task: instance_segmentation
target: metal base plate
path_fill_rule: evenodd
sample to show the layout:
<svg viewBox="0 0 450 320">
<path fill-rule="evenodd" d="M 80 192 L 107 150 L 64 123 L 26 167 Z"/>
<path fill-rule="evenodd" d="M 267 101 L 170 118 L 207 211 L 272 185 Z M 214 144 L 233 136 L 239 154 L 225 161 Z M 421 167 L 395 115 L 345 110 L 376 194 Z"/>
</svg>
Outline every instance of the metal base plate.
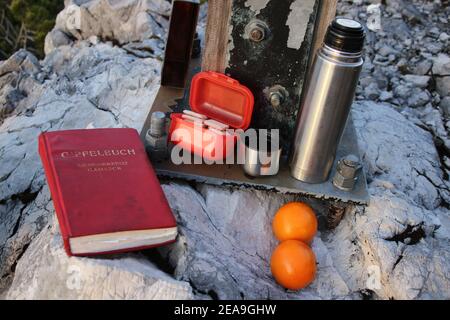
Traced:
<svg viewBox="0 0 450 320">
<path fill-rule="evenodd" d="M 154 166 L 159 176 L 173 178 L 177 178 L 216 185 L 226 185 L 252 187 L 259 189 L 274 190 L 283 193 L 291 193 L 308 195 L 317 198 L 335 200 L 360 204 L 368 204 L 369 198 L 367 190 L 365 174 L 361 171 L 359 178 L 353 190 L 347 192 L 336 188 L 332 183 L 330 178 L 327 182 L 319 184 L 310 184 L 299 181 L 291 177 L 286 159 L 283 162 L 278 175 L 269 177 L 259 177 L 255 178 L 245 175 L 240 165 L 209 165 L 205 164 L 175 165 L 169 160 L 165 161 L 154 161 Z M 358 150 L 354 143 L 354 130 L 351 121 L 344 134 L 343 142 L 338 152 L 338 157 L 351 153 L 355 154 Z M 336 163 L 330 176 L 334 175 Z"/>
<path fill-rule="evenodd" d="M 160 177 L 177 178 L 203 183 L 223 186 L 229 185 L 233 186 L 252 187 L 258 189 L 273 190 L 283 193 L 301 194 L 321 199 L 326 199 L 365 205 L 369 203 L 369 197 L 364 170 L 361 170 L 354 189 L 350 191 L 343 191 L 335 187 L 331 181 L 336 169 L 337 160 L 346 155 L 351 154 L 359 155 L 356 132 L 350 117 L 342 138 L 334 165 L 328 181 L 320 184 L 310 184 L 299 181 L 291 177 L 286 159 L 281 162 L 279 174 L 275 176 L 254 178 L 245 175 L 240 165 L 230 165 L 226 164 L 220 165 L 196 164 L 176 165 L 172 163 L 170 159 L 163 161 L 153 161 L 154 168 Z M 141 138 L 145 142 L 145 134 L 149 128 L 151 113 L 155 111 L 172 112 L 172 111 L 181 112 L 181 110 L 189 108 L 188 103 L 189 84 L 186 90 L 161 86 L 156 97 L 142 131 Z M 199 71 L 197 63 L 193 63 L 193 74 Z"/>
</svg>

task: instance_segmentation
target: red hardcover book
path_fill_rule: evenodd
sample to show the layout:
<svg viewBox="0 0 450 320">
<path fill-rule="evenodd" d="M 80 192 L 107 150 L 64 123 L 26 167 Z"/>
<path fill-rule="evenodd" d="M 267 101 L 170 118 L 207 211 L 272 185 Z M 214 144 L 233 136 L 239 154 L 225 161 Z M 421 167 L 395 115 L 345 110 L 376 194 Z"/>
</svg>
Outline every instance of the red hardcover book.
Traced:
<svg viewBox="0 0 450 320">
<path fill-rule="evenodd" d="M 151 166 L 142 143 L 136 130 L 132 129 L 88 129 L 84 130 L 71 130 L 42 133 L 39 138 L 39 151 L 46 175 L 67 254 L 82 256 L 122 252 L 149 248 L 173 242 L 177 234 L 176 222 L 157 178 Z"/>
</svg>

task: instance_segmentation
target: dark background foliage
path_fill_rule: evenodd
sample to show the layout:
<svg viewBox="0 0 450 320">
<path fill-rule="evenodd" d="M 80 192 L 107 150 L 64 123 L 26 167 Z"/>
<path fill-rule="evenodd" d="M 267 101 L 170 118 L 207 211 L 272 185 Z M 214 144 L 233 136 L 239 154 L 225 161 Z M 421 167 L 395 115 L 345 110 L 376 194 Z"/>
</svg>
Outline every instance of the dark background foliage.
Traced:
<svg viewBox="0 0 450 320">
<path fill-rule="evenodd" d="M 26 48 L 34 53 L 39 57 L 42 58 L 44 54 L 44 43 L 46 34 L 51 30 L 54 24 L 57 13 L 64 8 L 64 0 L 0 0 L 0 59 L 5 59 L 20 48 Z"/>
</svg>

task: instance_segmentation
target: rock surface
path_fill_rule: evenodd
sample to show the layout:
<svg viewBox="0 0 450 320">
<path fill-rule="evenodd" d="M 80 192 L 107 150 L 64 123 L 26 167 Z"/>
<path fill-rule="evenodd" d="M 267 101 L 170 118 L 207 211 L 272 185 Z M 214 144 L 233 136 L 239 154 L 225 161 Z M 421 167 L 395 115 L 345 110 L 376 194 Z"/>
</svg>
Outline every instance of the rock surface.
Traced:
<svg viewBox="0 0 450 320">
<path fill-rule="evenodd" d="M 70 39 L 85 40 L 95 36 L 106 41 L 113 41 L 120 45 L 132 42 L 141 42 L 148 39 L 157 39 L 161 41 L 167 27 L 171 7 L 169 2 L 165 0 L 127 0 L 121 1 L 101 0 L 85 1 L 74 0 L 70 1 L 66 1 L 66 8 L 58 14 L 54 31 L 50 32 L 46 38 L 45 49 L 46 54 L 50 53 L 55 47 L 64 44 Z"/>
<path fill-rule="evenodd" d="M 50 53 L 42 63 L 41 67 L 28 77 L 28 82 L 21 80 L 24 96 L 16 102 L 6 118 L 0 126 L 0 156 L 1 160 L 0 173 L 0 262 L 0 288 L 10 282 L 16 262 L 32 239 L 45 225 L 49 214 L 53 214 L 53 208 L 48 193 L 43 192 L 45 181 L 37 151 L 37 138 L 40 132 L 51 130 L 93 127 L 130 127 L 140 129 L 148 112 L 157 89 L 160 64 L 156 59 L 139 59 L 120 48 L 104 43 L 93 45 L 86 41 L 82 41 L 70 46 L 64 46 Z M 34 80 L 40 74 L 36 72 L 43 72 L 43 83 Z M 10 93 L 17 90 L 6 85 L 2 88 Z M 17 56 L 13 56 L 1 65 L 9 65 Z"/>
<path fill-rule="evenodd" d="M 329 252 L 320 237 L 316 237 L 313 244 L 318 263 L 318 276 L 313 285 L 299 294 L 287 292 L 276 284 L 271 277 L 269 262 L 271 254 L 277 243 L 272 234 L 271 222 L 276 210 L 288 201 L 299 199 L 292 196 L 284 196 L 270 192 L 230 189 L 208 186 L 200 186 L 198 191 L 189 186 L 171 183 L 163 187 L 171 207 L 177 217 L 181 235 L 177 243 L 162 250 L 163 254 L 175 269 L 174 274 L 178 279 L 190 282 L 196 292 L 208 295 L 212 298 L 227 299 L 316 299 L 345 298 L 352 293 L 342 279 L 331 261 Z M 318 212 L 324 211 L 323 205 L 312 202 Z"/>
<path fill-rule="evenodd" d="M 361 298 L 369 292 L 371 296 L 384 299 L 450 298 L 450 267 L 448 263 L 450 255 L 450 213 L 442 204 L 450 202 L 449 183 L 443 177 L 443 173 L 439 166 L 439 159 L 430 134 L 418 127 L 388 105 L 382 105 L 371 102 L 361 102 L 354 105 L 353 113 L 370 182 L 371 203 L 367 208 L 357 207 L 347 213 L 343 221 L 335 231 L 323 231 L 314 240 L 312 247 L 317 256 L 318 272 L 316 282 L 299 293 L 287 292 L 273 283 L 270 274 L 269 257 L 276 244 L 271 232 L 271 221 L 276 210 L 287 201 L 304 200 L 298 197 L 278 195 L 270 192 L 229 189 L 201 185 L 195 191 L 191 186 L 171 183 L 163 187 L 173 210 L 177 216 L 182 234 L 177 244 L 163 250 L 163 254 L 175 268 L 174 274 L 178 279 L 189 281 L 197 292 L 222 299 L 285 299 L 328 299 Z M 326 213 L 323 205 L 306 200 L 319 212 Z"/>
<path fill-rule="evenodd" d="M 193 297 L 189 284 L 175 280 L 161 271 L 144 257 L 138 254 L 131 254 L 99 259 L 67 257 L 63 247 L 57 224 L 46 227 L 33 241 L 17 265 L 14 280 L 6 298 L 11 299 L 127 299 L 153 299 L 166 300 L 189 299 Z"/>
<path fill-rule="evenodd" d="M 271 192 L 164 181 L 163 188 L 179 223 L 180 234 L 176 243 L 159 250 L 97 259 L 67 258 L 62 250 L 58 229 L 54 222 L 54 210 L 37 153 L 37 136 L 44 131 L 73 128 L 100 127 L 131 127 L 140 129 L 157 90 L 163 39 L 170 5 L 164 1 L 67 0 L 65 11 L 60 13 L 55 29 L 47 36 L 46 59 L 40 62 L 26 51 L 19 51 L 0 66 L 0 296 L 11 299 L 53 298 L 146 299 L 158 298 L 301 299 L 450 299 L 450 158 L 448 98 L 436 90 L 435 83 L 447 77 L 448 38 L 441 36 L 448 21 L 447 9 L 438 2 L 389 0 L 377 7 L 368 7 L 373 1 L 340 2 L 340 13 L 364 20 L 370 18 L 367 55 L 353 114 L 372 201 L 368 207 L 348 207 L 341 223 L 333 230 L 322 228 L 330 203 Z M 312 243 L 318 262 L 317 279 L 311 286 L 297 293 L 284 290 L 276 284 L 270 274 L 269 258 L 276 243 L 271 232 L 271 219 L 280 205 L 293 200 L 308 201 L 319 214 L 321 230 Z M 377 29 L 377 13 L 380 19 L 383 30 Z"/>
<path fill-rule="evenodd" d="M 449 49 L 450 41 L 448 35 L 450 31 L 449 25 L 450 7 L 446 1 L 407 0 L 392 0 L 388 1 L 358 1 L 340 2 L 338 8 L 338 14 L 353 18 L 368 23 L 371 28 L 367 35 L 367 43 L 365 49 L 365 62 L 361 76 L 360 84 L 357 90 L 357 99 L 388 102 L 394 105 L 398 110 L 413 109 L 407 111 L 406 116 L 412 115 L 411 121 L 418 120 L 418 124 L 429 129 L 432 133 L 437 144 L 441 158 L 448 158 L 450 154 L 450 127 L 449 116 L 441 106 L 440 101 L 450 96 L 450 53 Z M 450 167 L 445 163 L 444 168 L 448 176 Z"/>
<path fill-rule="evenodd" d="M 356 208 L 355 215 L 347 215 L 343 223 L 336 231 L 336 244 L 346 233 L 346 228 L 351 228 L 361 251 L 365 258 L 366 267 L 375 266 L 380 268 L 381 286 L 373 291 L 377 296 L 383 298 L 406 299 L 421 298 L 448 299 L 450 295 L 450 264 L 448 263 L 450 254 L 450 214 L 448 207 L 450 200 L 450 183 L 442 170 L 438 154 L 434 146 L 432 136 L 426 131 L 419 128 L 389 106 L 367 102 L 354 105 L 354 116 L 369 182 L 369 190 L 371 194 L 371 203 L 367 208 Z"/>
</svg>

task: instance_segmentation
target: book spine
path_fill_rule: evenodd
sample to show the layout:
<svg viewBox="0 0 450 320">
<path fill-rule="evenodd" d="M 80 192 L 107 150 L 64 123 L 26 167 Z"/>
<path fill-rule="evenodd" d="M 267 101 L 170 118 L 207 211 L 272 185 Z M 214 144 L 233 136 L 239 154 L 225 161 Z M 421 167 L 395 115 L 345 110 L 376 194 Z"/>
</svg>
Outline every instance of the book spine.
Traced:
<svg viewBox="0 0 450 320">
<path fill-rule="evenodd" d="M 66 212 L 63 203 L 62 194 L 61 194 L 53 160 L 51 158 L 51 153 L 49 149 L 45 133 L 42 133 L 39 138 L 39 151 L 44 167 L 44 171 L 47 178 L 48 183 L 50 191 L 54 205 L 56 214 L 60 228 L 65 250 L 69 256 L 72 256 L 69 239 L 69 226 L 67 222 L 66 216 Z"/>
</svg>

